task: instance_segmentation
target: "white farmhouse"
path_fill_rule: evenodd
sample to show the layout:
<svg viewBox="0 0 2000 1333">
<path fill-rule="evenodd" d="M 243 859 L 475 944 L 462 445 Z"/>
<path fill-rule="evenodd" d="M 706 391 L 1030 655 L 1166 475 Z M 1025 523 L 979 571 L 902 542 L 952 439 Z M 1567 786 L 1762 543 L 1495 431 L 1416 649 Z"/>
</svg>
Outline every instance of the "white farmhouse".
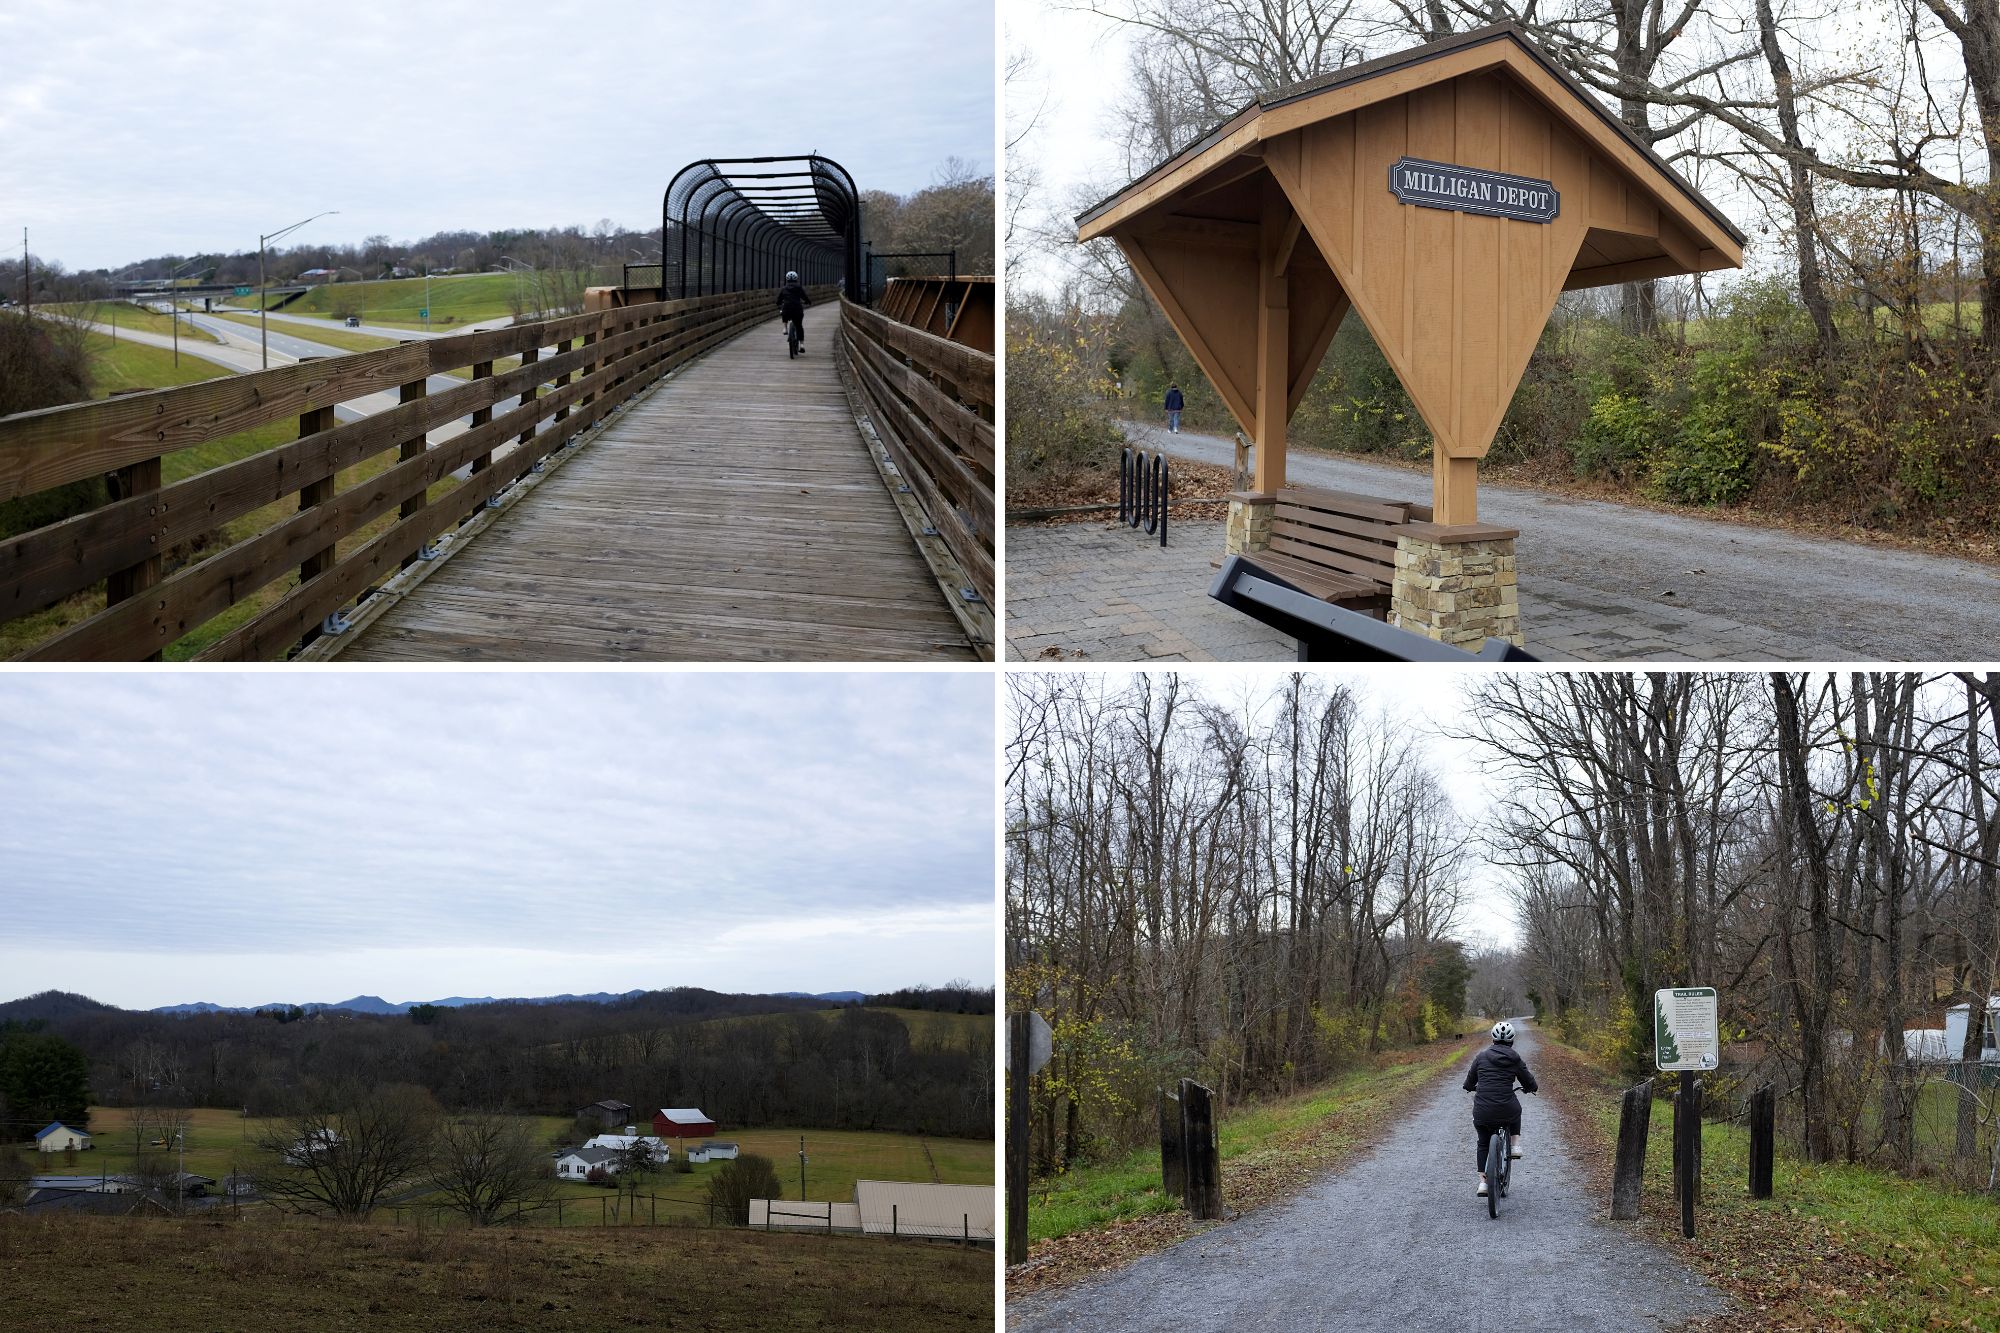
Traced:
<svg viewBox="0 0 2000 1333">
<path fill-rule="evenodd" d="M 73 1149 L 80 1150 L 89 1149 L 92 1145 L 90 1135 L 86 1132 L 69 1127 L 59 1122 L 53 1122 L 36 1133 L 35 1137 L 38 1149 L 41 1153 L 56 1153 Z"/>
<path fill-rule="evenodd" d="M 644 1144 L 648 1148 L 650 1160 L 657 1165 L 671 1161 L 671 1145 L 656 1137 L 631 1134 L 599 1134 L 586 1141 L 583 1148 L 604 1148 L 623 1154 L 630 1154 L 634 1148 Z"/>
<path fill-rule="evenodd" d="M 623 1168 L 624 1154 L 612 1149 L 600 1147 L 581 1147 L 562 1154 L 556 1160 L 556 1176 L 566 1180 L 585 1180 L 593 1169 L 601 1169 L 606 1176 L 616 1174 Z"/>
</svg>

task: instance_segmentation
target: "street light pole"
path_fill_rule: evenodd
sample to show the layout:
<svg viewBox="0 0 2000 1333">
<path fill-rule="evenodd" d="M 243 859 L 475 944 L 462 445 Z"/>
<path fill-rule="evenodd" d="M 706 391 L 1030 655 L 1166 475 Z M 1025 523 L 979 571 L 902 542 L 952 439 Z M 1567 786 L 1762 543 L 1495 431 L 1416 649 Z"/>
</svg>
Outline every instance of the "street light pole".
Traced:
<svg viewBox="0 0 2000 1333">
<path fill-rule="evenodd" d="M 260 341 L 262 348 L 262 367 L 268 369 L 268 297 L 265 270 L 266 244 L 293 231 L 320 217 L 338 214 L 338 210 L 328 210 L 271 233 L 259 235 L 259 265 Z"/>
</svg>

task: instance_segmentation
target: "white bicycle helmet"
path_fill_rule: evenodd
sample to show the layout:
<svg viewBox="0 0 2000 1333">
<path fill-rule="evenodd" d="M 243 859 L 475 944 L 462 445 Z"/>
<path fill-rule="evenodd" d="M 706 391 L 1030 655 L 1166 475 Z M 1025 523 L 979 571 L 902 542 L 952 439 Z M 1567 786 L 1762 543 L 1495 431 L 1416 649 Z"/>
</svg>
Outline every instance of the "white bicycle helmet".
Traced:
<svg viewBox="0 0 2000 1333">
<path fill-rule="evenodd" d="M 1491 1030 L 1491 1037 L 1494 1042 L 1511 1045 L 1514 1041 L 1516 1034 L 1514 1026 L 1509 1021 L 1503 1020 L 1496 1023 Z"/>
<path fill-rule="evenodd" d="M 786 282 L 794 282 L 798 281 L 798 275 L 796 271 L 788 271 L 785 276 Z"/>
</svg>

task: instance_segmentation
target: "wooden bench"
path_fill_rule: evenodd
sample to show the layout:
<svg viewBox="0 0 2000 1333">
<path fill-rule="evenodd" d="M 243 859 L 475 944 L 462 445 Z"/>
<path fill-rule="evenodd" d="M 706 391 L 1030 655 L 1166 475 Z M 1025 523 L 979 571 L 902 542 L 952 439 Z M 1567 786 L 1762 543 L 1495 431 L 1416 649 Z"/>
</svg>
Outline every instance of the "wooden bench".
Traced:
<svg viewBox="0 0 2000 1333">
<path fill-rule="evenodd" d="M 1394 584 L 1399 530 L 1408 522 L 1430 522 L 1431 506 L 1312 487 L 1287 487 L 1276 494 L 1269 549 L 1248 554 L 1253 562 L 1327 602 L 1386 620 Z"/>
</svg>

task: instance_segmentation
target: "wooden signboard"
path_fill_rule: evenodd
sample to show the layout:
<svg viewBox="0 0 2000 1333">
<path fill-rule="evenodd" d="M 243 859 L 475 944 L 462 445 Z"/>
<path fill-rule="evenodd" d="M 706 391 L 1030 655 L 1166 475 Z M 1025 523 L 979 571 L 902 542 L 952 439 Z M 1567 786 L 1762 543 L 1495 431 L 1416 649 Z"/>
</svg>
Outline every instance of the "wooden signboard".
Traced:
<svg viewBox="0 0 2000 1333">
<path fill-rule="evenodd" d="M 1258 101 L 1079 219 L 1079 240 L 1112 236 L 1257 448 L 1253 490 L 1273 494 L 1285 484 L 1285 428 L 1349 309 L 1364 321 L 1434 436 L 1433 520 L 1446 526 L 1476 523 L 1476 474 L 1558 296 L 1567 289 L 1741 266 L 1743 235 L 1512 25 L 1501 23 L 1345 69 Z"/>
</svg>

